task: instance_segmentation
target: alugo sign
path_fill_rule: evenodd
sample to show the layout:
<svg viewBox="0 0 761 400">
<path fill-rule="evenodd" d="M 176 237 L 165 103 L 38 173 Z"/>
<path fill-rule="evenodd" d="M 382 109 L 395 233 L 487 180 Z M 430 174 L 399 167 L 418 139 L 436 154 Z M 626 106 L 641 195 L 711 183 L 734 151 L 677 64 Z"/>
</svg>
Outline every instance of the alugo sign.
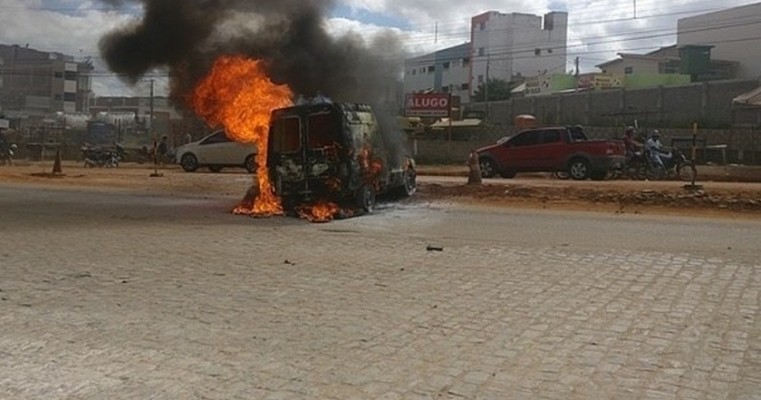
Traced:
<svg viewBox="0 0 761 400">
<path fill-rule="evenodd" d="M 451 95 L 442 93 L 415 93 L 406 95 L 405 108 L 405 115 L 409 117 L 448 117 L 450 113 Z"/>
</svg>

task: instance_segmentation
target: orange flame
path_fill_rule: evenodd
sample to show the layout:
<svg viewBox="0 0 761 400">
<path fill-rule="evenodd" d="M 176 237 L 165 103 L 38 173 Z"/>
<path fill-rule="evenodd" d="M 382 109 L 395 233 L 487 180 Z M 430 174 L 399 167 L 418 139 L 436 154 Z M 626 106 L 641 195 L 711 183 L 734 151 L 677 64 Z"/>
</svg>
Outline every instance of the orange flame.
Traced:
<svg viewBox="0 0 761 400">
<path fill-rule="evenodd" d="M 293 93 L 287 85 L 274 85 L 267 75 L 261 61 L 238 56 L 223 56 L 216 60 L 210 72 L 203 78 L 195 89 L 191 98 L 191 103 L 196 113 L 202 117 L 211 125 L 224 126 L 227 135 L 233 140 L 254 145 L 257 149 L 256 158 L 257 169 L 256 176 L 259 192 L 254 202 L 243 202 L 232 211 L 237 214 L 256 215 L 277 215 L 283 212 L 280 200 L 274 193 L 267 170 L 267 157 L 270 114 L 273 109 L 290 106 Z"/>
<path fill-rule="evenodd" d="M 327 222 L 333 219 L 340 210 L 340 208 L 336 203 L 330 202 L 319 202 L 312 205 L 304 205 L 300 207 L 298 212 L 300 217 L 306 219 L 311 222 Z"/>
</svg>

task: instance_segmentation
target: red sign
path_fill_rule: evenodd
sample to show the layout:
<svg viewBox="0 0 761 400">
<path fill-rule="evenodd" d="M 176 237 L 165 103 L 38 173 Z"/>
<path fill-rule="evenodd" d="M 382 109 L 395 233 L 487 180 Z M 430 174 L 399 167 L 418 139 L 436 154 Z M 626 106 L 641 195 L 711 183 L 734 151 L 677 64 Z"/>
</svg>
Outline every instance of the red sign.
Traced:
<svg viewBox="0 0 761 400">
<path fill-rule="evenodd" d="M 451 103 L 451 95 L 444 93 L 413 93 L 406 95 L 405 108 L 405 115 L 409 117 L 447 117 L 450 115 Z"/>
</svg>

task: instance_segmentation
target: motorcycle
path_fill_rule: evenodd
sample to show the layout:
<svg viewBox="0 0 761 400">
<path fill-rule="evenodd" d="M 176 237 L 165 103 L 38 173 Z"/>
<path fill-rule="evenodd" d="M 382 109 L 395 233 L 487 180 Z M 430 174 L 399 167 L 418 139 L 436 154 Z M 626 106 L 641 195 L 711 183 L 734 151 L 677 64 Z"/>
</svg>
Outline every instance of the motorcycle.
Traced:
<svg viewBox="0 0 761 400">
<path fill-rule="evenodd" d="M 13 160 L 18 149 L 18 146 L 15 144 L 10 144 L 7 149 L 2 149 L 0 156 L 0 160 L 2 160 L 3 164 L 6 164 L 10 166 L 13 166 Z"/>
<path fill-rule="evenodd" d="M 643 180 L 647 179 L 648 163 L 647 158 L 643 151 L 638 151 L 628 153 L 626 163 L 623 169 L 623 175 L 630 179 Z"/>
<path fill-rule="evenodd" d="M 126 154 L 126 152 L 122 146 L 118 144 L 113 148 L 105 148 L 98 146 L 93 146 L 85 144 L 81 147 L 82 159 L 83 157 L 85 167 L 118 167 L 120 162 Z"/>
<path fill-rule="evenodd" d="M 662 164 L 658 162 L 649 154 L 645 154 L 646 161 L 642 167 L 640 167 L 638 175 L 645 179 L 658 180 L 669 178 L 677 178 L 683 181 L 693 181 L 697 175 L 697 171 L 693 160 L 687 158 L 685 154 L 676 147 L 671 150 L 671 158 L 662 159 Z"/>
</svg>

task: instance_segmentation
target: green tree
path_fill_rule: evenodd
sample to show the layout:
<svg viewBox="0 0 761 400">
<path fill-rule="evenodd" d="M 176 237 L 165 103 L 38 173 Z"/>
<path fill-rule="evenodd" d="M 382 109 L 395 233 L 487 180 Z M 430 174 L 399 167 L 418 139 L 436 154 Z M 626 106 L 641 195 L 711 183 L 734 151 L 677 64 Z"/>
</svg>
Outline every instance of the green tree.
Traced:
<svg viewBox="0 0 761 400">
<path fill-rule="evenodd" d="M 513 83 L 502 79 L 495 78 L 495 79 L 488 79 L 488 91 L 485 83 L 480 84 L 474 93 L 473 97 L 473 101 L 478 102 L 485 102 L 487 99 L 486 97 L 488 93 L 488 101 L 493 101 L 506 100 L 510 98 L 512 88 L 514 87 Z"/>
</svg>

